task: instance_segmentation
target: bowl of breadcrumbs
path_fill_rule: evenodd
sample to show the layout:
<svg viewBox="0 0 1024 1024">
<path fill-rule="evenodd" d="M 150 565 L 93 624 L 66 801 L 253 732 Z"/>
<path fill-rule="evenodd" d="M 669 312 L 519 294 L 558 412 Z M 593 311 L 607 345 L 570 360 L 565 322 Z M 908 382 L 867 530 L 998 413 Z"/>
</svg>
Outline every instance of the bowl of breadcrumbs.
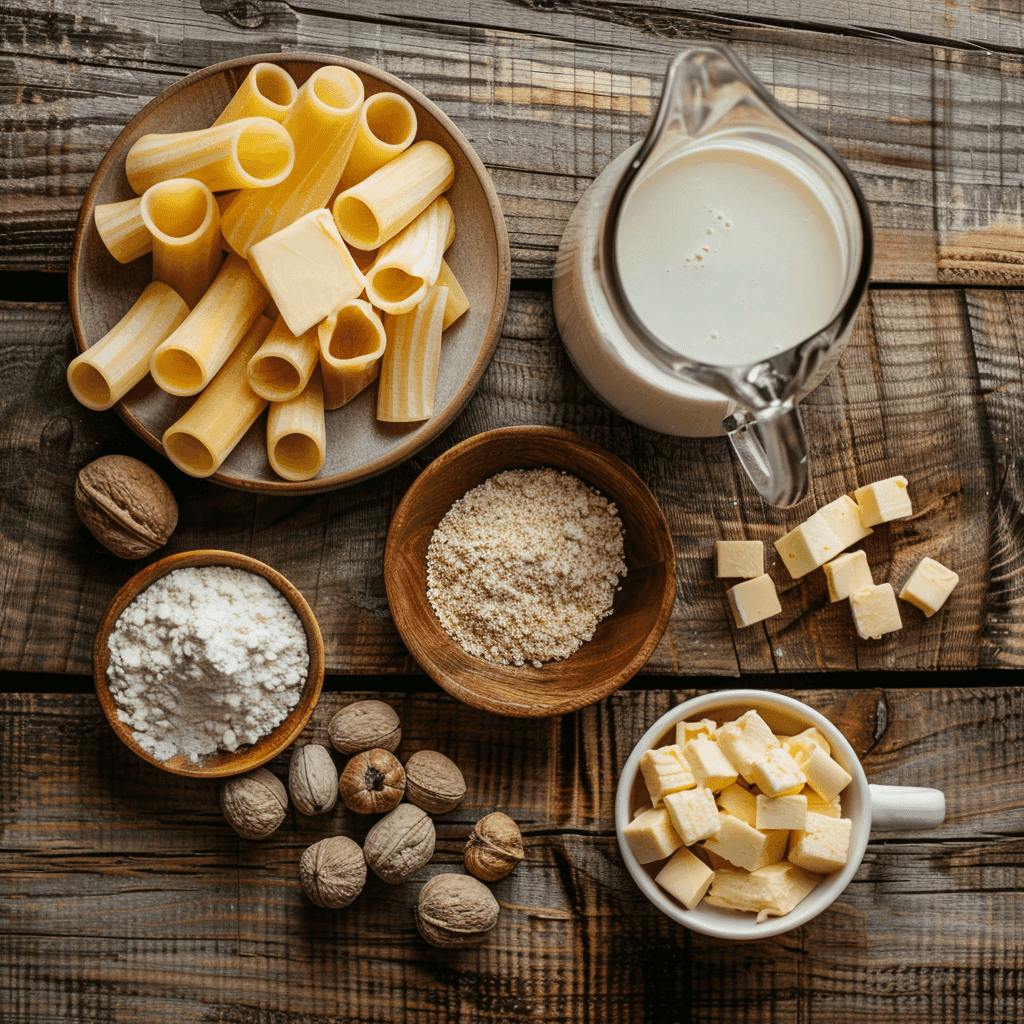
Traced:
<svg viewBox="0 0 1024 1024">
<path fill-rule="evenodd" d="M 557 716 L 597 701 L 622 686 L 648 661 L 666 626 L 674 600 L 675 566 L 673 543 L 665 517 L 647 486 L 624 462 L 585 438 L 555 427 L 524 426 L 498 429 L 471 437 L 438 457 L 412 484 L 392 518 L 385 551 L 384 577 L 392 615 L 404 643 L 420 666 L 446 691 L 471 706 L 506 715 L 526 717 Z"/>
</svg>

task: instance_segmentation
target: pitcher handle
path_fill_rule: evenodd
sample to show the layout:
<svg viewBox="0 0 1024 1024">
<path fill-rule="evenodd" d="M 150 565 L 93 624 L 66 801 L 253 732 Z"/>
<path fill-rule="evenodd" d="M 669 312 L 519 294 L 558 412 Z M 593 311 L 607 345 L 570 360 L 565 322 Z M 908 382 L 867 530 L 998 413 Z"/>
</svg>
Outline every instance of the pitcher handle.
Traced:
<svg viewBox="0 0 1024 1024">
<path fill-rule="evenodd" d="M 742 466 L 762 497 L 772 506 L 787 507 L 796 504 L 806 496 L 808 489 L 808 457 L 806 437 L 797 404 L 792 399 L 760 410 L 757 415 L 741 410 L 723 420 L 723 427 Z"/>
<path fill-rule="evenodd" d="M 910 830 L 937 827 L 945 821 L 945 798 L 943 792 L 933 788 L 869 784 L 872 829 L 899 829 Z"/>
</svg>

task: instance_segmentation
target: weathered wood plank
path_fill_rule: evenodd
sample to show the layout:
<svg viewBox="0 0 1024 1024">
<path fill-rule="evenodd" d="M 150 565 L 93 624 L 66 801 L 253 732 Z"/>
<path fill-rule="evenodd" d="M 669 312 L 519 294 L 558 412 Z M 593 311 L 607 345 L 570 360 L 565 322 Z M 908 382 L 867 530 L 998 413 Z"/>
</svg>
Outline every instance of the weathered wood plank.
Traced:
<svg viewBox="0 0 1024 1024">
<path fill-rule="evenodd" d="M 465 805 L 438 818 L 438 845 L 430 866 L 394 888 L 373 878 L 354 905 L 336 913 L 315 909 L 301 894 L 295 867 L 304 847 L 328 834 L 364 835 L 368 823 L 342 809 L 319 821 L 291 813 L 277 834 L 263 843 L 241 842 L 220 817 L 215 785 L 168 775 L 139 761 L 114 739 L 93 697 L 0 695 L 0 837 L 0 1016 L 28 1024 L 84 1019 L 268 1024 L 340 1021 L 446 1023 L 546 1019 L 558 1022 L 771 1021 L 796 1018 L 840 1024 L 897 1016 L 914 1024 L 1011 1024 L 1024 1014 L 1023 763 L 1024 693 L 1020 687 L 964 690 L 788 691 L 832 717 L 860 752 L 870 782 L 936 786 L 947 794 L 947 822 L 937 831 L 875 835 L 853 883 L 834 906 L 797 932 L 750 946 L 710 940 L 669 923 L 632 886 L 615 845 L 611 804 L 617 777 L 635 741 L 658 716 L 694 690 L 621 693 L 572 715 L 526 724 L 467 709 L 443 695 L 382 695 L 399 709 L 404 729 L 401 756 L 426 747 L 444 750 L 458 761 L 469 784 Z M 497 930 L 483 947 L 456 953 L 422 944 L 412 923 L 412 905 L 427 876 L 461 867 L 461 847 L 474 821 L 493 808 L 510 813 L 523 828 L 527 859 L 493 889 L 503 908 Z M 300 742 L 322 742 L 336 707 L 369 694 L 325 694 Z M 269 766 L 284 778 L 286 756 Z"/>
<path fill-rule="evenodd" d="M 65 306 L 0 306 L 0 357 L 7 368 L 0 392 L 0 670 L 90 672 L 92 633 L 109 599 L 142 563 L 120 562 L 100 547 L 78 521 L 72 504 L 77 469 L 100 455 L 121 451 L 151 463 L 170 482 L 181 508 L 180 525 L 164 553 L 213 546 L 249 553 L 280 569 L 310 600 L 325 635 L 328 671 L 346 673 L 417 672 L 391 622 L 380 571 L 389 515 L 417 473 L 446 448 L 483 430 L 510 424 L 541 423 L 567 427 L 598 442 L 636 468 L 665 511 L 677 549 L 677 599 L 669 627 L 646 669 L 654 673 L 725 675 L 867 668 L 901 670 L 1024 665 L 1024 549 L 1018 525 L 1022 507 L 1020 371 L 1024 297 L 1021 293 L 873 290 L 839 369 L 803 403 L 813 460 L 812 495 L 793 510 L 768 508 L 739 474 L 725 441 L 670 438 L 627 423 L 596 399 L 573 370 L 557 337 L 547 294 L 515 291 L 498 352 L 466 410 L 445 434 L 411 461 L 368 484 L 309 498 L 262 497 L 229 490 L 182 475 L 140 443 L 113 413 L 95 414 L 78 407 L 67 390 L 63 372 L 73 350 Z M 961 573 L 961 583 L 946 607 L 930 619 L 901 604 L 904 631 L 877 642 L 856 639 L 846 603 L 830 604 L 822 573 L 793 582 L 775 561 L 772 542 L 822 504 L 865 483 L 900 473 L 910 478 L 915 515 L 878 528 L 864 543 L 875 581 L 892 581 L 898 590 L 920 556 L 936 557 Z M 761 626 L 737 631 L 730 623 L 723 581 L 712 578 L 711 542 L 745 537 L 765 540 L 769 568 L 782 594 L 783 614 Z"/>
<path fill-rule="evenodd" d="M 189 71 L 241 53 L 303 49 L 339 52 L 372 62 L 404 78 L 438 102 L 463 129 L 492 171 L 508 219 L 516 277 L 549 276 L 565 220 L 594 175 L 646 130 L 667 61 L 686 39 L 714 38 L 730 43 L 774 93 L 841 150 L 865 188 L 879 236 L 873 275 L 882 282 L 1024 283 L 1024 226 L 1019 200 L 1024 142 L 1024 85 L 1020 11 L 965 4 L 893 5 L 851 4 L 841 16 L 790 0 L 750 8 L 745 0 L 725 0 L 698 13 L 634 3 L 534 3 L 511 0 L 460 0 L 447 6 L 444 21 L 422 19 L 420 9 L 402 2 L 383 19 L 371 8 L 320 2 L 296 8 L 266 0 L 239 5 L 210 1 L 200 5 L 131 6 L 28 0 L 19 10 L 0 14 L 0 50 L 10 57 L 0 69 L 0 117 L 12 127 L 4 135 L 5 178 L 0 184 L 0 267 L 65 270 L 82 194 L 103 154 L 123 126 L 147 100 Z"/>
</svg>

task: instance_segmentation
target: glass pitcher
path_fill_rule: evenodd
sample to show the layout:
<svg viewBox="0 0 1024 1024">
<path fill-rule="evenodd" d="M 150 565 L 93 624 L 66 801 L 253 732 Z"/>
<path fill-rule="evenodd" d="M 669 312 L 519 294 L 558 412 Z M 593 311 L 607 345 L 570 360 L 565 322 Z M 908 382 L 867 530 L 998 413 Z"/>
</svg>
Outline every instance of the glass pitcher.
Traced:
<svg viewBox="0 0 1024 1024">
<path fill-rule="evenodd" d="M 795 504 L 808 493 L 808 450 L 797 403 L 838 364 L 869 280 L 873 236 L 867 204 L 851 172 L 832 148 L 783 108 L 724 44 L 696 44 L 677 55 L 668 68 L 659 105 L 647 136 L 609 164 L 578 203 L 562 237 L 553 284 L 554 311 L 563 342 L 580 375 L 603 400 L 631 421 L 661 432 L 685 436 L 727 435 L 744 469 L 767 502 L 781 507 Z"/>
</svg>

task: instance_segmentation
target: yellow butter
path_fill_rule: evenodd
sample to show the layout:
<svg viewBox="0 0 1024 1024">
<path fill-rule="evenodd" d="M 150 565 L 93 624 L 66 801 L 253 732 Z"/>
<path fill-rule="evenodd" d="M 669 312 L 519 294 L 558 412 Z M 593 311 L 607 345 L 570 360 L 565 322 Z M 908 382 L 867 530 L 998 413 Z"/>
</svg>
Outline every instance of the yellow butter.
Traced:
<svg viewBox="0 0 1024 1024">
<path fill-rule="evenodd" d="M 697 785 L 706 787 L 714 792 L 719 792 L 736 781 L 738 774 L 735 768 L 713 739 L 703 736 L 699 736 L 682 746 L 682 758 L 692 773 Z"/>
<path fill-rule="evenodd" d="M 855 627 L 860 639 L 879 639 L 882 635 L 900 630 L 902 625 L 892 586 L 888 582 L 866 588 L 851 595 L 849 599 Z"/>
<path fill-rule="evenodd" d="M 722 870 L 716 871 L 711 887 L 705 899 L 709 905 L 755 913 L 759 923 L 769 916 L 783 916 L 791 912 L 818 883 L 820 876 L 803 870 L 790 863 L 781 862 L 768 865 L 753 872 Z"/>
<path fill-rule="evenodd" d="M 760 757 L 753 761 L 751 768 L 752 780 L 765 795 L 775 797 L 798 793 L 808 781 L 805 774 L 789 752 L 780 746 L 768 750 Z"/>
<path fill-rule="evenodd" d="M 805 827 L 808 803 L 806 796 L 796 794 L 773 798 L 758 793 L 755 799 L 755 819 L 754 826 L 759 830 L 782 830 L 801 829 Z"/>
<path fill-rule="evenodd" d="M 860 550 L 842 554 L 822 566 L 827 582 L 830 601 L 835 602 L 849 597 L 857 592 L 873 585 L 873 582 L 865 551 Z"/>
<path fill-rule="evenodd" d="M 791 833 L 790 848 L 787 858 L 789 862 L 809 871 L 826 874 L 839 869 L 847 863 L 849 846 L 852 830 L 852 820 L 842 818 L 834 818 L 813 812 L 808 812 L 805 828 Z"/>
<path fill-rule="evenodd" d="M 666 858 L 682 845 L 682 840 L 673 828 L 667 811 L 662 807 L 648 810 L 636 817 L 623 828 L 622 832 L 631 850 L 641 864 L 649 863 Z"/>
<path fill-rule="evenodd" d="M 737 782 L 722 790 L 717 799 L 718 806 L 724 811 L 751 826 L 756 826 L 756 799 L 755 795 L 742 787 Z"/>
<path fill-rule="evenodd" d="M 844 549 L 872 534 L 873 530 L 863 524 L 861 508 L 849 495 L 845 494 L 819 509 L 818 514 L 822 516 L 835 533 Z"/>
<path fill-rule="evenodd" d="M 930 617 L 941 608 L 959 581 L 959 575 L 938 562 L 925 556 L 918 564 L 898 596 L 921 609 L 926 617 Z"/>
<path fill-rule="evenodd" d="M 904 476 L 898 475 L 857 488 L 854 494 L 854 498 L 861 511 L 862 525 L 869 527 L 897 519 L 911 516 L 913 512 L 912 504 L 908 490 L 908 481 Z"/>
<path fill-rule="evenodd" d="M 756 829 L 732 815 L 719 811 L 719 828 L 717 833 L 705 841 L 704 848 L 724 858 L 735 866 L 751 871 L 782 860 L 785 856 L 788 834 L 786 830 L 766 832 Z"/>
<path fill-rule="evenodd" d="M 727 595 L 737 628 L 742 628 L 756 623 L 781 613 L 782 609 L 772 580 L 769 575 L 763 574 L 755 578 L 736 585 L 727 591 Z"/>
<path fill-rule="evenodd" d="M 845 546 L 819 511 L 776 541 L 775 546 L 781 557 L 782 562 L 793 579 L 797 579 L 834 558 Z"/>
<path fill-rule="evenodd" d="M 764 546 L 762 541 L 716 541 L 715 546 L 715 562 L 716 576 L 720 578 L 738 577 L 743 578 L 754 578 L 764 574 Z"/>
<path fill-rule="evenodd" d="M 663 800 L 673 827 L 686 846 L 715 835 L 720 828 L 719 813 L 713 794 L 707 788 L 700 787 L 667 794 Z"/>
<path fill-rule="evenodd" d="M 680 748 L 676 745 L 647 750 L 641 757 L 640 770 L 654 806 L 658 806 L 666 794 L 694 787 L 696 783 L 693 774 L 681 758 Z"/>
<path fill-rule="evenodd" d="M 703 898 L 714 878 L 714 871 L 684 846 L 675 851 L 655 878 L 655 882 L 676 898 L 688 909 L 693 909 Z"/>
</svg>

